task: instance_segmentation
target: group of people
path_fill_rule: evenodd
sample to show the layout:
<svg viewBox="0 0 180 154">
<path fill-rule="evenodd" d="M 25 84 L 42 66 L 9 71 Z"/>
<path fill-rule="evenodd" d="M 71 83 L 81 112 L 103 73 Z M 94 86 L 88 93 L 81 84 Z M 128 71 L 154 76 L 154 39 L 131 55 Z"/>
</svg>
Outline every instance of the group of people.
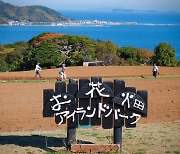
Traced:
<svg viewBox="0 0 180 154">
<path fill-rule="evenodd" d="M 62 67 L 60 72 L 59 73 L 60 77 L 61 75 L 61 80 L 66 80 L 66 69 L 65 64 L 62 64 Z M 37 77 L 37 74 L 41 79 L 42 77 L 40 71 L 43 69 L 38 65 L 41 63 L 38 62 L 35 68 L 35 77 Z M 159 75 L 158 66 L 157 68 L 156 64 L 153 65 L 153 71 L 152 69 L 153 75 L 156 79 L 157 75 L 158 73 Z"/>
<path fill-rule="evenodd" d="M 62 67 L 60 72 L 59 73 L 61 77 L 61 80 L 66 80 L 66 69 L 65 64 L 62 64 Z M 40 73 L 42 69 L 40 66 L 40 65 L 39 61 L 36 65 L 35 70 L 35 77 L 40 76 L 38 77 L 42 78 L 41 73 Z"/>
</svg>

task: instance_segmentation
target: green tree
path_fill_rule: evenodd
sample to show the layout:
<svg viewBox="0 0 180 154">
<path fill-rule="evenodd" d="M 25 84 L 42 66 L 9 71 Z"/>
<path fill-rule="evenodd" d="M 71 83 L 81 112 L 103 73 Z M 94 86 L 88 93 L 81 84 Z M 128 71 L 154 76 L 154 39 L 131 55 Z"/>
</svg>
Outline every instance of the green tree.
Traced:
<svg viewBox="0 0 180 154">
<path fill-rule="evenodd" d="M 141 62 L 141 56 L 136 52 L 138 51 L 137 48 L 131 47 L 122 47 L 118 49 L 118 54 L 120 58 L 125 60 L 129 65 L 139 65 Z"/>
<path fill-rule="evenodd" d="M 121 60 L 120 61 L 122 65 L 135 65 L 146 64 L 150 63 L 151 58 L 153 54 L 153 52 L 149 50 L 142 49 L 129 46 L 125 47 L 122 47 L 118 48 L 118 49 L 117 53 Z"/>
<path fill-rule="evenodd" d="M 94 60 L 95 58 L 95 41 L 89 38 L 83 36 L 67 35 L 63 35 L 62 37 L 56 38 L 55 37 L 54 42 L 58 45 L 58 49 L 61 54 L 62 57 L 62 55 L 66 56 L 66 59 L 64 59 L 67 65 L 82 65 L 82 62 L 86 60 Z"/>
<path fill-rule="evenodd" d="M 1 66 L 2 64 L 4 69 L 1 71 L 10 71 L 10 70 L 12 71 L 23 70 L 25 62 L 24 58 L 27 53 L 29 47 L 27 43 L 23 41 L 19 41 L 21 42 L 16 42 L 12 44 L 6 44 L 0 47 L 0 56 L 3 58 L 1 59 L 5 62 L 1 62 Z"/>
<path fill-rule="evenodd" d="M 29 58 L 28 56 L 29 62 L 30 64 L 31 62 L 31 66 L 35 66 L 36 63 L 39 62 L 41 63 L 41 66 L 49 68 L 52 66 L 58 66 L 62 59 L 61 60 L 61 56 L 59 52 L 58 53 L 58 48 L 57 44 L 54 43 L 52 39 L 44 41 L 43 42 L 39 44 L 36 48 L 32 48 L 32 49 L 29 53 Z"/>
<path fill-rule="evenodd" d="M 104 42 L 100 40 L 98 40 L 96 46 L 96 53 L 98 60 L 100 60 L 104 61 L 104 64 L 107 65 L 115 65 L 119 64 L 119 59 L 117 55 L 117 50 L 118 48 L 113 42 L 109 41 Z"/>
<path fill-rule="evenodd" d="M 110 65 L 115 65 L 119 64 L 119 59 L 117 55 L 117 51 L 118 47 L 111 41 L 106 41 L 107 51 L 108 51 L 106 55 L 107 55 L 106 58 L 107 64 Z"/>
<path fill-rule="evenodd" d="M 167 43 L 161 42 L 163 43 L 161 43 L 157 46 L 155 47 L 154 52 L 154 56 L 152 58 L 152 62 L 155 63 L 160 66 L 175 66 L 177 65 L 177 61 L 175 56 L 176 52 L 174 48 L 170 45 Z"/>
<path fill-rule="evenodd" d="M 106 58 L 106 54 L 108 50 L 106 45 L 105 42 L 98 40 L 96 47 L 96 55 L 99 60 L 104 60 Z"/>
<path fill-rule="evenodd" d="M 69 62 L 71 63 L 69 65 L 73 66 L 82 65 L 83 61 L 83 56 L 84 58 L 83 53 L 81 53 L 77 51 L 70 53 L 70 55 L 68 61 Z"/>
<path fill-rule="evenodd" d="M 7 53 L 6 58 L 6 60 L 5 60 L 8 65 L 9 69 L 12 71 L 14 71 L 21 70 L 21 66 L 23 63 L 23 56 L 21 52 L 17 51 L 12 51 L 14 52 Z"/>
<path fill-rule="evenodd" d="M 1 54 L 0 56 L 0 72 L 4 72 L 9 70 L 8 65 L 5 60 L 1 57 Z"/>
<path fill-rule="evenodd" d="M 79 36 L 69 35 L 68 40 L 68 44 L 74 47 L 71 49 L 73 49 L 72 52 L 77 52 L 77 51 L 82 54 L 83 54 L 82 60 L 94 60 L 95 58 L 95 41 L 89 38 L 83 36 Z M 79 58 L 81 57 L 80 55 Z"/>
</svg>

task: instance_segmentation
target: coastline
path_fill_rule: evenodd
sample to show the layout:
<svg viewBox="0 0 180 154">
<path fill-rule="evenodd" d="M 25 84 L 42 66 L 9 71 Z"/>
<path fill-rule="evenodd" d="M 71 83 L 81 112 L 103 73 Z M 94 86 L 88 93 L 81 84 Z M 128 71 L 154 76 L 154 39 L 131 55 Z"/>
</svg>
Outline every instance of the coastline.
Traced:
<svg viewBox="0 0 180 154">
<path fill-rule="evenodd" d="M 180 26 L 180 24 L 171 24 L 155 23 L 147 23 L 131 22 L 117 22 L 109 21 L 93 20 L 71 20 L 73 21 L 63 22 L 36 22 L 20 21 L 12 21 L 8 23 L 10 24 L 0 24 L 0 26 L 92 26 L 90 25 L 99 26 L 112 26 L 129 25 L 146 26 Z"/>
<path fill-rule="evenodd" d="M 139 48 L 153 51 L 156 46 L 161 42 L 166 42 L 171 45 L 176 51 L 176 55 L 177 59 L 180 59 L 180 47 L 179 43 L 180 25 L 179 14 L 159 13 L 144 13 L 112 12 L 91 12 L 87 11 L 83 12 L 81 11 L 77 12 L 73 11 L 62 11 L 64 15 L 69 17 L 75 20 L 66 21 L 65 25 L 61 23 L 59 24 L 55 23 L 41 24 L 37 23 L 29 24 L 18 24 L 14 25 L 4 24 L 0 24 L 1 28 L 0 33 L 2 34 L 0 44 L 4 44 L 13 43 L 19 41 L 28 41 L 34 36 L 36 36 L 44 32 L 56 33 L 60 33 L 70 35 L 81 35 L 89 37 L 95 40 L 99 39 L 103 41 L 111 40 L 113 42 L 118 46 L 122 47 L 127 46 L 131 46 Z"/>
</svg>

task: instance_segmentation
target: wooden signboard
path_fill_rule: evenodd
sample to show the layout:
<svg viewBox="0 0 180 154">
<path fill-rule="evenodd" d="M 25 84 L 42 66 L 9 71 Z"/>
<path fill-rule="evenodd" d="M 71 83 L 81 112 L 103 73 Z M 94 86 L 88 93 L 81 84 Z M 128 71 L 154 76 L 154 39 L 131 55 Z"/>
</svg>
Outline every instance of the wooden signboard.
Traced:
<svg viewBox="0 0 180 154">
<path fill-rule="evenodd" d="M 44 89 L 43 94 L 43 117 L 51 117 L 55 116 L 55 122 L 58 124 L 63 124 L 67 123 L 68 134 L 67 137 L 67 145 L 71 145 L 76 137 L 75 132 L 79 125 L 83 125 L 102 126 L 103 129 L 109 129 L 114 128 L 114 144 L 122 144 L 122 127 L 132 128 L 136 127 L 136 124 L 141 117 L 147 117 L 148 101 L 148 92 L 145 90 L 139 90 L 137 91 L 135 87 L 126 87 L 124 80 L 114 80 L 114 82 L 103 82 L 101 77 L 91 77 L 91 79 L 79 79 L 79 81 L 74 80 L 70 79 L 68 84 L 60 81 L 55 83 L 55 91 L 52 89 Z"/>
</svg>

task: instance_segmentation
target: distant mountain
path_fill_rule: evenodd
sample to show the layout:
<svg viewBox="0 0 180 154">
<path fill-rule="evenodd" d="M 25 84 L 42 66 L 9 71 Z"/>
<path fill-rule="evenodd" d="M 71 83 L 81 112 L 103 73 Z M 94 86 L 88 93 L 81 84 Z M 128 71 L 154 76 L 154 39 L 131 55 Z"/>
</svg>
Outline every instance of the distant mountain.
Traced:
<svg viewBox="0 0 180 154">
<path fill-rule="evenodd" d="M 21 7 L 9 4 L 10 3 L 5 3 L 0 0 L 0 24 L 8 24 L 10 20 L 11 21 L 21 21 L 38 22 L 52 22 L 67 21 L 71 19 L 69 18 L 64 16 L 60 13 L 56 11 L 46 7 L 40 6 L 25 6 Z"/>
</svg>

